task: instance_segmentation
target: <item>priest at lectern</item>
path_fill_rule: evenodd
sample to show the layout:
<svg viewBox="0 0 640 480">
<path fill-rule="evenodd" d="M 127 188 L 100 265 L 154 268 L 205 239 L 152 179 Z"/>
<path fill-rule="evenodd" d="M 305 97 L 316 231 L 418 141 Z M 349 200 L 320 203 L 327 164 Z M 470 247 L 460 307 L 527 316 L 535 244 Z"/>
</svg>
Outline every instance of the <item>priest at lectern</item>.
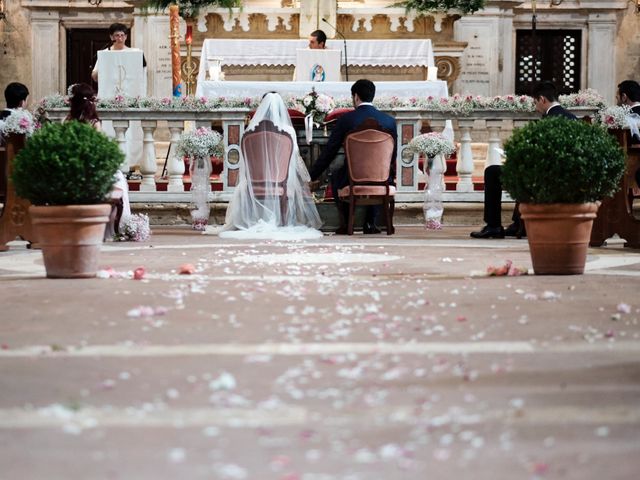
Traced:
<svg viewBox="0 0 640 480">
<path fill-rule="evenodd" d="M 296 65 L 294 70 L 293 81 L 312 81 L 316 82 L 331 81 L 341 81 L 340 75 L 341 55 L 340 50 L 327 50 L 325 46 L 327 38 L 325 33 L 321 30 L 316 30 L 310 34 L 309 39 L 308 49 L 297 49 L 296 54 Z"/>
</svg>

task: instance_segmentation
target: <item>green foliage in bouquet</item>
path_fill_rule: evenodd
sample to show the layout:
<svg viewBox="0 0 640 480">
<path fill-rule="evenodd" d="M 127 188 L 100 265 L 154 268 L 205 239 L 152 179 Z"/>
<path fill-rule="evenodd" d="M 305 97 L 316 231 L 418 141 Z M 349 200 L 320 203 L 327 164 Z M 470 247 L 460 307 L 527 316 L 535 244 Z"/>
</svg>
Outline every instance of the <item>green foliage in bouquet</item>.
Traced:
<svg viewBox="0 0 640 480">
<path fill-rule="evenodd" d="M 44 126 L 30 137 L 25 146 L 18 154 L 15 160 L 12 178 L 17 194 L 36 205 L 81 205 L 103 203 L 114 183 L 114 174 L 125 158 L 115 141 L 110 139 L 88 124 L 72 121 L 63 124 L 51 123 Z"/>
<path fill-rule="evenodd" d="M 157 12 L 165 9 L 172 5 L 177 5 L 179 8 L 179 15 L 185 18 L 191 18 L 196 17 L 200 9 L 211 6 L 217 7 L 221 7 L 229 9 L 241 7 L 241 0 L 148 0 L 143 4 L 143 8 L 148 9 L 152 9 Z"/>
<path fill-rule="evenodd" d="M 485 4 L 485 0 L 405 0 L 394 4 L 391 6 L 400 6 L 405 7 L 407 11 L 414 10 L 419 13 L 440 12 L 451 10 L 457 10 L 465 14 L 472 14 L 479 10 L 484 8 Z"/>
<path fill-rule="evenodd" d="M 601 128 L 582 121 L 569 120 L 561 117 L 549 117 L 528 124 L 521 129 L 517 129 L 504 146 L 506 161 L 502 170 L 502 182 L 504 187 L 515 200 L 525 203 L 547 204 L 552 203 L 583 203 L 597 201 L 613 194 L 618 190 L 620 180 L 625 168 L 625 159 L 624 154 L 614 138 Z"/>
</svg>

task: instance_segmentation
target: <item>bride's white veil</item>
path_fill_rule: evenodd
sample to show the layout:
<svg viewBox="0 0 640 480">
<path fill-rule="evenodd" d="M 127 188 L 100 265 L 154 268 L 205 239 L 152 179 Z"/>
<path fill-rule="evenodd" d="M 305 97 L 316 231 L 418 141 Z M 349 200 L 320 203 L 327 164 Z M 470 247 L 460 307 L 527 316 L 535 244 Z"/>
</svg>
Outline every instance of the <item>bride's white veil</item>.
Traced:
<svg viewBox="0 0 640 480">
<path fill-rule="evenodd" d="M 220 235 L 226 237 L 253 238 L 275 238 L 292 229 L 302 234 L 300 238 L 312 238 L 322 235 L 317 229 L 322 223 L 308 187 L 309 174 L 300 156 L 295 133 L 286 107 L 280 95 L 273 93 L 266 93 L 244 133 L 247 139 L 239 165 L 239 181 L 227 211 L 225 225 Z M 251 135 L 256 132 L 270 132 L 266 135 Z"/>
</svg>

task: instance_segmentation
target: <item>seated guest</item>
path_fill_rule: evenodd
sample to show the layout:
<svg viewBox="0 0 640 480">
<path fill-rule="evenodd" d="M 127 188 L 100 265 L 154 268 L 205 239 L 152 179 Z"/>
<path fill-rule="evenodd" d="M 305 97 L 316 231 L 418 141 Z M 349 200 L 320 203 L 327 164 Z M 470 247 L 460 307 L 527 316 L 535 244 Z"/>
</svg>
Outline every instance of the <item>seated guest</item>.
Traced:
<svg viewBox="0 0 640 480">
<path fill-rule="evenodd" d="M 618 92 L 617 97 L 619 105 L 626 105 L 630 107 L 632 113 L 640 115 L 640 85 L 638 82 L 631 80 L 625 80 L 618 85 Z M 640 186 L 640 168 L 635 173 L 635 177 L 637 185 Z M 640 136 L 634 135 L 633 139 L 634 143 L 640 143 Z"/>
<path fill-rule="evenodd" d="M 341 116 L 336 123 L 326 145 L 315 163 L 311 168 L 310 175 L 312 182 L 312 188 L 317 185 L 316 181 L 329 166 L 335 158 L 347 135 L 356 130 L 367 121 L 372 120 L 376 122 L 380 128 L 391 134 L 394 140 L 394 148 L 388 182 L 394 185 L 395 177 L 395 163 L 397 144 L 397 137 L 396 122 L 393 117 L 378 110 L 372 104 L 375 94 L 375 84 L 369 80 L 362 79 L 355 82 L 350 89 L 355 110 Z M 348 216 L 348 204 L 339 200 L 338 191 L 349 184 L 348 168 L 346 163 L 331 175 L 331 186 L 340 217 L 340 225 L 336 233 L 341 234 L 347 234 Z M 376 224 L 376 218 L 380 210 L 379 206 L 370 206 L 366 208 L 365 222 L 362 229 L 365 234 L 381 233 Z"/>
<path fill-rule="evenodd" d="M 517 203 L 512 216 L 513 223 L 505 229 L 502 227 L 501 212 L 502 187 L 501 180 L 501 165 L 493 165 L 486 168 L 484 172 L 484 220 L 487 224 L 479 231 L 471 232 L 470 237 L 475 238 L 502 238 L 509 236 L 521 238 L 526 236 L 525 226 L 520 217 Z M 544 117 L 553 116 L 560 116 L 575 121 L 578 118 L 559 104 L 557 90 L 552 82 L 541 82 L 534 88 L 533 98 L 536 111 Z"/>
<path fill-rule="evenodd" d="M 101 131 L 101 124 L 96 107 L 96 97 L 93 88 L 89 85 L 84 83 L 80 83 L 71 86 L 69 90 L 71 95 L 69 100 L 70 102 L 70 111 L 64 121 L 70 121 L 75 120 L 81 122 L 90 124 L 95 129 Z M 122 172 L 118 170 L 115 175 L 115 182 L 113 186 L 113 190 L 122 192 L 122 198 L 123 208 L 119 226 L 123 224 L 126 219 L 131 216 L 130 204 L 128 194 L 128 184 Z M 108 225 L 106 237 L 111 237 L 118 230 L 112 225 Z"/>
<path fill-rule="evenodd" d="M 26 108 L 27 104 L 27 98 L 29 94 L 29 91 L 27 87 L 21 83 L 13 82 L 6 86 L 4 93 L 6 104 L 6 108 L 0 112 L 0 120 L 7 118 L 13 109 Z"/>
</svg>

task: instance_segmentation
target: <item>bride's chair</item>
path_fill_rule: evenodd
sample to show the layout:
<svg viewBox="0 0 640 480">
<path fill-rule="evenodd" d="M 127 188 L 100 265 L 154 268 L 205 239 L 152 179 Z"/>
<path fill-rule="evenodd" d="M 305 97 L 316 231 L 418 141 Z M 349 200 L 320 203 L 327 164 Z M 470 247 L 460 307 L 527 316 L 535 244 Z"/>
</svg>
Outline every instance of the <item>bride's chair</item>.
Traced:
<svg viewBox="0 0 640 480">
<path fill-rule="evenodd" d="M 270 120 L 263 120 L 252 130 L 243 135 L 241 143 L 242 154 L 247 168 L 247 177 L 250 182 L 253 193 L 255 197 L 262 200 L 269 199 L 279 199 L 281 222 L 285 222 L 287 214 L 287 184 L 290 162 L 293 151 L 293 138 L 287 133 L 279 129 Z"/>
<path fill-rule="evenodd" d="M 382 204 L 386 223 L 387 235 L 394 234 L 393 219 L 393 201 L 396 189 L 388 181 L 390 173 L 394 144 L 393 137 L 387 132 L 369 128 L 351 133 L 345 138 L 344 147 L 346 160 L 348 167 L 349 185 L 339 190 L 338 195 L 340 199 L 349 203 L 348 235 L 353 235 L 355 205 L 365 205 Z"/>
</svg>

